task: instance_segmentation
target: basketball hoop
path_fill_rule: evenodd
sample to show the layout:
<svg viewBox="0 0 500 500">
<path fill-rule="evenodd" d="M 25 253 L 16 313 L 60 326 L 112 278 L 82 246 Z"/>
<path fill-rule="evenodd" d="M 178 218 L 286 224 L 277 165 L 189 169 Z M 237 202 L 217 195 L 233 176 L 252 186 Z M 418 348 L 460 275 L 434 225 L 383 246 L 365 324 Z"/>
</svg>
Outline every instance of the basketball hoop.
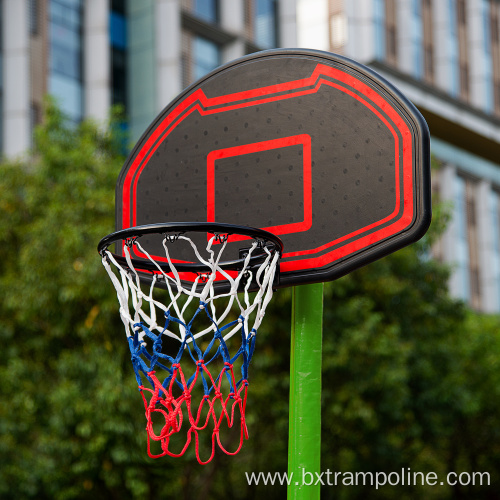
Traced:
<svg viewBox="0 0 500 500">
<path fill-rule="evenodd" d="M 321 388 L 323 285 L 420 239 L 431 223 L 430 134 L 422 114 L 392 84 L 367 67 L 337 54 L 305 49 L 278 49 L 254 53 L 215 69 L 189 87 L 167 105 L 144 132 L 124 164 L 116 183 L 116 228 L 122 230 L 103 239 L 98 247 L 104 264 L 116 288 L 120 310 L 132 356 L 133 365 L 146 410 L 149 456 L 183 455 L 194 437 L 198 462 L 211 461 L 217 444 L 226 454 L 236 454 L 248 436 L 245 417 L 249 365 L 254 351 L 256 335 L 274 288 L 293 287 L 290 362 L 289 473 L 320 472 L 321 426 Z M 319 496 L 319 483 L 306 492 L 300 483 L 288 484 L 289 498 L 307 495 Z M 145 222 L 176 218 L 178 213 L 183 220 L 208 222 L 132 227 Z M 216 219 L 260 228 L 215 224 Z M 117 242 L 116 254 L 107 248 Z"/>
<path fill-rule="evenodd" d="M 102 239 L 98 246 L 103 264 L 115 287 L 137 382 L 144 402 L 149 457 L 156 458 L 166 455 L 181 456 L 186 452 L 194 434 L 197 461 L 201 464 L 209 463 L 215 452 L 215 443 L 228 455 L 237 454 L 248 435 L 245 419 L 245 412 L 248 384 L 248 367 L 254 351 L 257 332 L 276 284 L 278 263 L 283 249 L 281 240 L 269 232 L 249 227 L 214 223 L 170 223 L 135 227 L 113 233 Z M 227 450 L 220 435 L 221 427 L 236 428 L 239 420 L 239 440 L 233 450 Z M 200 458 L 199 432 L 212 429 L 210 457 L 204 461 Z M 161 245 L 163 249 L 162 258 L 153 258 L 149 249 Z M 114 243 L 123 245 L 122 255 L 114 254 L 107 248 Z M 228 252 L 231 258 L 222 258 Z"/>
</svg>

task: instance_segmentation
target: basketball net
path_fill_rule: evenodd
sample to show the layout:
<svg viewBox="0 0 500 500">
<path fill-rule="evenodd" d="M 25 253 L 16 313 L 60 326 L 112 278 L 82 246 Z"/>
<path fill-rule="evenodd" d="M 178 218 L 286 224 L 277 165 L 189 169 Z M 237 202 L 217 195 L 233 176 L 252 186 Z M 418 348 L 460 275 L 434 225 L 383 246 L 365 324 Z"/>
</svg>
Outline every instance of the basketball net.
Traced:
<svg viewBox="0 0 500 500">
<path fill-rule="evenodd" d="M 201 254 L 193 241 L 182 233 L 174 236 L 165 236 L 162 242 L 167 266 L 158 264 L 135 238 L 128 238 L 123 246 L 125 258 L 123 262 L 106 249 L 102 254 L 102 261 L 115 287 L 136 378 L 145 408 L 148 455 L 153 458 L 169 455 L 176 457 L 185 453 L 194 437 L 196 457 L 200 465 L 212 461 L 217 445 L 225 454 L 232 455 L 238 453 L 248 436 L 245 415 L 248 386 L 248 368 L 254 351 L 257 332 L 273 293 L 273 284 L 279 258 L 279 251 L 268 248 L 257 240 L 253 241 L 239 271 L 228 271 L 221 266 L 223 253 L 228 241 L 227 236 L 215 235 L 208 239 L 205 258 Z M 186 275 L 177 271 L 169 250 L 179 240 L 185 240 L 192 248 L 199 262 L 207 269 L 189 282 L 183 279 Z M 157 271 L 145 273 L 134 264 L 131 254 L 132 247 L 157 267 Z M 203 443 L 207 442 L 209 457 L 204 461 L 200 456 L 200 432 L 213 433 Z M 263 254 L 263 261 L 257 266 L 250 261 L 257 252 Z M 224 280 L 229 284 L 229 291 L 221 292 L 217 284 Z M 146 274 L 150 283 L 144 286 L 140 279 Z M 250 284 L 257 291 L 249 292 Z"/>
</svg>

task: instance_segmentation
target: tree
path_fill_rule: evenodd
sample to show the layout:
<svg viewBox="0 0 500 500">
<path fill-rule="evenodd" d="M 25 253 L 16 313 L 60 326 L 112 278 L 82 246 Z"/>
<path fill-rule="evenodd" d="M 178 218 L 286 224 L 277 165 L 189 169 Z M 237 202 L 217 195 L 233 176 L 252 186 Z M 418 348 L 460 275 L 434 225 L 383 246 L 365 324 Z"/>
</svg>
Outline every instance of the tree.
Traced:
<svg viewBox="0 0 500 500">
<path fill-rule="evenodd" d="M 118 342 L 116 308 L 96 252 L 96 242 L 113 228 L 113 186 L 121 164 L 120 144 L 115 135 L 86 120 L 78 128 L 67 125 L 56 106 L 49 104 L 44 125 L 36 131 L 34 153 L 29 160 L 2 164 L 0 177 L 1 191 L 1 244 L 5 251 L 1 264 L 0 290 L 3 298 L 0 309 L 3 344 L 1 370 L 4 403 L 0 416 L 2 440 L 0 494 L 4 498 L 15 497 L 68 498 L 81 496 L 82 492 L 113 488 L 118 492 L 134 491 L 140 471 L 132 468 L 126 457 L 128 443 L 135 440 L 138 423 L 130 418 L 129 406 L 135 395 L 124 368 L 127 347 Z"/>
<path fill-rule="evenodd" d="M 0 264 L 0 312 L 2 403 L 0 410 L 0 497 L 5 498 L 242 498 L 285 498 L 286 486 L 247 485 L 244 472 L 286 472 L 288 421 L 290 289 L 276 292 L 259 333 L 256 351 L 250 369 L 250 390 L 246 416 L 251 438 L 234 458 L 218 453 L 210 464 L 200 468 L 192 450 L 180 459 L 151 460 L 147 457 L 144 413 L 119 317 L 115 292 L 100 262 L 95 246 L 101 237 L 113 230 L 114 185 L 123 161 L 123 143 L 112 120 L 108 129 L 87 120 L 77 127 L 67 125 L 56 107 L 49 103 L 44 124 L 36 132 L 33 156 L 16 162 L 4 161 L 0 166 L 0 241 L 3 252 Z M 402 468 L 445 475 L 451 471 L 490 471 L 492 487 L 396 487 L 341 486 L 324 488 L 323 498 L 494 498 L 498 493 L 496 472 L 499 468 L 500 343 L 497 317 L 475 314 L 447 295 L 448 271 L 427 256 L 426 248 L 439 233 L 437 229 L 424 242 L 407 248 L 325 286 L 322 455 L 323 471 L 398 471 Z M 438 228 L 443 218 L 438 216 L 432 226 Z"/>
</svg>

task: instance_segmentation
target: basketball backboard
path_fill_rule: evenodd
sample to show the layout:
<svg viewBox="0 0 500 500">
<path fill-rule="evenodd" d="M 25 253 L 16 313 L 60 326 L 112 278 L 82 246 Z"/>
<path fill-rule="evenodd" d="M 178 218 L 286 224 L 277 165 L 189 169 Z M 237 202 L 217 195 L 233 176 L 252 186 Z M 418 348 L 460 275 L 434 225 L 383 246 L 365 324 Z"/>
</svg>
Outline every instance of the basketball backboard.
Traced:
<svg viewBox="0 0 500 500">
<path fill-rule="evenodd" d="M 278 287 L 332 280 L 419 239 L 425 233 L 431 221 L 429 131 L 420 113 L 394 86 L 373 71 L 349 59 L 330 53 L 298 49 L 279 49 L 256 53 L 222 66 L 188 88 L 162 111 L 138 142 L 124 165 L 117 184 L 117 231 L 139 225 L 169 222 L 211 222 L 237 224 L 264 229 L 280 237 L 284 245 Z M 163 250 L 152 240 L 153 256 L 162 261 Z M 235 256 L 246 243 L 233 237 L 232 243 Z"/>
</svg>

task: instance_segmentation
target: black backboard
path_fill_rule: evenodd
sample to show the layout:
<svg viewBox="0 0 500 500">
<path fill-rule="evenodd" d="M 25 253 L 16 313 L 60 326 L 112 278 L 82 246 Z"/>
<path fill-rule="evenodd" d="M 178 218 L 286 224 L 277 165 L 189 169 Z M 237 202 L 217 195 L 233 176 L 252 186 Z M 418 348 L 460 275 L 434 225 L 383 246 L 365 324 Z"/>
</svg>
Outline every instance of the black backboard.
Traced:
<svg viewBox="0 0 500 500">
<path fill-rule="evenodd" d="M 117 186 L 117 230 L 139 225 L 168 222 L 220 222 L 263 228 L 278 235 L 285 244 L 280 267 L 280 286 L 331 280 L 419 239 L 426 231 L 431 221 L 429 132 L 425 121 L 413 105 L 391 84 L 373 71 L 349 59 L 330 53 L 297 49 L 281 49 L 255 53 L 220 67 L 187 89 L 164 109 L 138 142 L 122 169 Z M 244 242 L 233 242 L 235 255 Z M 162 251 L 158 249 L 157 259 L 161 260 Z"/>
</svg>

